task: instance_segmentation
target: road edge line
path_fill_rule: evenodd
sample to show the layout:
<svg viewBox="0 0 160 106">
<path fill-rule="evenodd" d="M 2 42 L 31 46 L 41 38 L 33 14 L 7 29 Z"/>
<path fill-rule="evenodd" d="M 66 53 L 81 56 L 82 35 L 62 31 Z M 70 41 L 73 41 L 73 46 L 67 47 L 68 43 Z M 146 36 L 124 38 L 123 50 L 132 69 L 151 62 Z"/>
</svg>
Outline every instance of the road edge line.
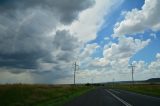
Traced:
<svg viewBox="0 0 160 106">
<path fill-rule="evenodd" d="M 108 90 L 105 89 L 105 91 L 112 95 L 112 96 L 121 102 L 126 106 L 132 106 L 132 105 L 128 103 L 114 94 Z"/>
<path fill-rule="evenodd" d="M 120 92 L 112 89 L 108 89 L 113 92 L 121 94 L 120 93 Z"/>
<path fill-rule="evenodd" d="M 122 91 L 127 93 L 131 93 L 137 95 L 144 96 L 148 98 L 152 98 L 155 99 L 160 100 L 160 98 L 155 96 L 144 94 L 138 92 L 130 91 L 128 91 L 119 89 L 117 90 Z"/>
</svg>

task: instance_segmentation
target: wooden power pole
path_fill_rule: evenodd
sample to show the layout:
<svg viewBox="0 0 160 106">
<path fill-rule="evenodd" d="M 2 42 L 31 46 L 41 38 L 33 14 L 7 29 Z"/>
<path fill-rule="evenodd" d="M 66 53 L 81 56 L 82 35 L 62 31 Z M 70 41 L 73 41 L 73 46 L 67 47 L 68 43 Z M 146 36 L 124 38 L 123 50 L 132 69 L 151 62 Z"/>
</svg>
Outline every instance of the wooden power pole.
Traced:
<svg viewBox="0 0 160 106">
<path fill-rule="evenodd" d="M 129 67 L 131 67 L 132 75 L 132 84 L 134 84 L 134 69 L 136 66 L 135 67 L 132 63 Z"/>
<path fill-rule="evenodd" d="M 77 65 L 76 61 L 74 64 L 74 85 L 76 85 L 76 75 L 77 67 L 80 65 Z"/>
</svg>

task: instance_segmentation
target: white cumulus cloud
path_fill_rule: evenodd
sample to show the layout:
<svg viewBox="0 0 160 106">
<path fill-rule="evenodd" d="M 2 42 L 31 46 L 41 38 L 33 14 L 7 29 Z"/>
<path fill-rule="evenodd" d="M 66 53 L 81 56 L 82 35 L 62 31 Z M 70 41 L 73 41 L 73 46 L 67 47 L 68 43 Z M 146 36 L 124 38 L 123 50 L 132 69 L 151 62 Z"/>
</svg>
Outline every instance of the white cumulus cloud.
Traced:
<svg viewBox="0 0 160 106">
<path fill-rule="evenodd" d="M 153 31 L 159 31 L 160 29 L 160 17 L 159 19 L 160 15 L 159 13 L 160 7 L 160 1 L 158 0 L 145 0 L 145 2 L 141 9 L 140 10 L 136 8 L 131 10 L 131 11 L 126 12 L 125 15 L 125 19 L 120 22 L 118 22 L 115 24 L 113 37 L 117 37 L 123 35 L 130 34 L 128 35 L 133 35 L 137 33 L 143 33 L 145 30 L 150 29 Z"/>
</svg>

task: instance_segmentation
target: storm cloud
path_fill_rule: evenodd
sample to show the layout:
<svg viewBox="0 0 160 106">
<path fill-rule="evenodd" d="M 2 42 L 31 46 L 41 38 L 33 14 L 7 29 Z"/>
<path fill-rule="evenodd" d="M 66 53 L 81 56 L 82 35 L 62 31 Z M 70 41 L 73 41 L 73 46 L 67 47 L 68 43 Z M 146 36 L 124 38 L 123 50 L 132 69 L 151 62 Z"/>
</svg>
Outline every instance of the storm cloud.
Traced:
<svg viewBox="0 0 160 106">
<path fill-rule="evenodd" d="M 79 40 L 71 34 L 69 30 L 58 30 L 58 27 L 71 24 L 75 20 L 77 20 L 80 12 L 94 5 L 94 0 L 1 0 L 0 3 L 0 61 L 0 72 L 6 70 L 12 73 L 18 73 L 25 72 L 29 70 L 29 72 L 36 73 L 51 72 L 52 74 L 59 75 L 64 77 L 65 76 L 57 73 L 62 73 L 67 75 L 67 70 L 71 70 L 68 64 L 72 65 L 71 64 L 75 58 L 79 49 Z"/>
<path fill-rule="evenodd" d="M 68 24 L 70 23 L 78 17 L 79 12 L 85 9 L 86 9 L 94 4 L 94 0 L 33 0 L 35 1 L 31 0 L 1 0 L 0 7 L 1 14 L 2 13 L 7 14 L 5 13 L 9 13 L 11 14 L 7 16 L 13 17 L 12 16 L 12 14 L 14 18 L 14 12 L 25 11 L 33 9 L 41 9 L 49 11 L 51 11 L 54 16 L 55 17 L 59 18 L 59 20 L 63 23 Z"/>
</svg>

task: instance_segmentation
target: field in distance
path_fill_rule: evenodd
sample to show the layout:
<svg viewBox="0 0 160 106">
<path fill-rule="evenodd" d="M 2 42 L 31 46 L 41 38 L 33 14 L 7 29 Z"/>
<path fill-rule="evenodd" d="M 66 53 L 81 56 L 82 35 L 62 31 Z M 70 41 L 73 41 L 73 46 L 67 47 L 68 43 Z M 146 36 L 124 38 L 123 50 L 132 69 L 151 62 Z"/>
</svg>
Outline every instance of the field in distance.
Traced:
<svg viewBox="0 0 160 106">
<path fill-rule="evenodd" d="M 7 84 L 5 85 L 0 85 L 0 106 L 46 106 L 50 105 L 55 106 L 60 106 L 71 100 L 76 97 L 92 89 L 91 87 L 83 86 L 76 86 L 76 87 L 69 85 L 61 85 L 57 86 L 51 85 L 33 85 L 21 84 L 17 84 L 9 85 L 11 84 Z"/>
</svg>

